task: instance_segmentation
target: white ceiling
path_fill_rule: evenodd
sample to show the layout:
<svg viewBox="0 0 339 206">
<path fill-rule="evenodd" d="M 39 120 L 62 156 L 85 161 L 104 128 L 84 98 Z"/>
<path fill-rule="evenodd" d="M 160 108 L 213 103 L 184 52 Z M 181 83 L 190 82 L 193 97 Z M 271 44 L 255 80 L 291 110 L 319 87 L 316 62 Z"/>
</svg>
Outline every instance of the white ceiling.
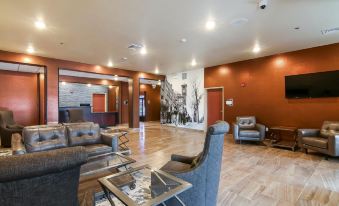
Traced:
<svg viewBox="0 0 339 206">
<path fill-rule="evenodd" d="M 266 10 L 258 9 L 257 0 L 87 0 L 0 0 L 0 49 L 17 52 L 25 52 L 29 44 L 33 45 L 37 55 L 100 65 L 106 65 L 110 58 L 114 63 L 114 67 L 151 72 L 158 66 L 161 74 L 165 74 L 194 69 L 190 65 L 192 58 L 196 58 L 197 64 L 196 68 L 200 68 L 284 52 L 339 42 L 339 32 L 323 36 L 320 30 L 339 27 L 339 0 L 269 0 L 269 4 Z M 144 56 L 131 52 L 126 48 L 132 43 L 140 43 L 146 46 L 148 54 Z M 47 28 L 41 31 L 34 28 L 34 22 L 37 18 L 41 18 L 45 21 Z M 216 28 L 212 31 L 205 31 L 205 23 L 210 18 L 216 19 Z M 233 25 L 229 23 L 238 18 L 248 18 L 248 23 L 244 25 Z M 251 52 L 255 43 L 260 44 L 262 50 L 258 55 Z M 187 38 L 187 43 L 180 43 L 180 38 Z M 129 58 L 126 62 L 119 61 L 123 57 Z M 293 27 L 301 27 L 295 31 Z"/>
</svg>

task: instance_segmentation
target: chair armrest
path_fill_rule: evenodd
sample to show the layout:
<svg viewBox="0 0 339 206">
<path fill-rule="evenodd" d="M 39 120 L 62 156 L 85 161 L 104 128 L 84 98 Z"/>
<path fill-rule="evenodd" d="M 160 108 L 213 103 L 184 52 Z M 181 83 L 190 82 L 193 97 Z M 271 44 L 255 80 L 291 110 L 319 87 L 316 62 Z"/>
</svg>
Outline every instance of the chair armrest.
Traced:
<svg viewBox="0 0 339 206">
<path fill-rule="evenodd" d="M 196 159 L 196 156 L 181 156 L 183 155 L 172 154 L 171 156 L 171 160 L 174 161 L 180 162 L 188 164 L 191 164 L 195 157 Z"/>
<path fill-rule="evenodd" d="M 316 137 L 320 135 L 320 130 L 318 129 L 298 129 L 298 137 Z"/>
<path fill-rule="evenodd" d="M 328 141 L 329 155 L 334 156 L 339 156 L 339 133 L 335 133 L 335 134 L 328 137 Z"/>
<path fill-rule="evenodd" d="M 256 126 L 257 129 L 260 133 L 260 139 L 263 140 L 265 139 L 266 127 L 265 125 L 257 123 Z"/>
<path fill-rule="evenodd" d="M 234 123 L 233 124 L 233 136 L 235 140 L 239 140 L 239 128 L 238 124 Z"/>
<path fill-rule="evenodd" d="M 118 136 L 116 135 L 111 135 L 101 134 L 101 137 L 103 144 L 107 145 L 111 147 L 112 147 L 112 151 L 114 152 L 118 152 Z"/>
<path fill-rule="evenodd" d="M 17 155 L 26 154 L 26 149 L 23 143 L 23 140 L 21 135 L 17 133 L 16 133 L 12 135 L 11 142 L 12 155 Z"/>
</svg>

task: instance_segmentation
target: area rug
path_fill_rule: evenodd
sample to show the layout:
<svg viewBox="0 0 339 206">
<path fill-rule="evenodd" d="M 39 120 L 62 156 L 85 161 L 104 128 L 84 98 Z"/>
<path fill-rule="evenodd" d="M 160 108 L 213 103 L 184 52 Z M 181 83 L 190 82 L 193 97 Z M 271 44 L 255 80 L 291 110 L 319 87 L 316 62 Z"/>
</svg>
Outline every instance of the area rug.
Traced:
<svg viewBox="0 0 339 206">
<path fill-rule="evenodd" d="M 0 157 L 3 156 L 8 156 L 12 155 L 12 150 L 10 149 L 4 148 L 0 148 Z"/>
<path fill-rule="evenodd" d="M 133 175 L 136 180 L 136 188 L 132 190 L 127 186 L 126 186 L 122 188 L 123 192 L 129 196 L 133 201 L 137 203 L 137 205 L 141 205 L 148 201 L 147 200 L 151 199 L 151 192 L 149 188 L 151 184 L 151 176 L 150 174 L 144 175 L 140 172 L 139 173 L 135 173 L 135 175 Z M 111 206 L 110 202 L 108 200 L 103 193 L 99 193 L 97 194 L 96 195 L 96 206 Z M 111 196 L 116 206 L 124 206 L 124 204 L 115 197 L 112 194 Z"/>
</svg>

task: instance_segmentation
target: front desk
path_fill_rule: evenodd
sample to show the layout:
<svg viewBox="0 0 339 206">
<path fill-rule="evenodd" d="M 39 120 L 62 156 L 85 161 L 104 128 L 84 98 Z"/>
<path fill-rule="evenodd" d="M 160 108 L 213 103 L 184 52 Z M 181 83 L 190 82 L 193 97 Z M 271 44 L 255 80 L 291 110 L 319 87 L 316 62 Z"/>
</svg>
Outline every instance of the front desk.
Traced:
<svg viewBox="0 0 339 206">
<path fill-rule="evenodd" d="M 63 123 L 68 122 L 68 117 L 67 110 L 76 109 L 82 109 L 83 111 L 85 121 L 94 122 L 94 123 L 98 123 L 102 128 L 110 126 L 116 126 L 119 122 L 119 113 L 117 112 L 92 112 L 92 108 L 89 106 L 81 106 L 79 107 L 59 107 L 59 123 Z"/>
</svg>

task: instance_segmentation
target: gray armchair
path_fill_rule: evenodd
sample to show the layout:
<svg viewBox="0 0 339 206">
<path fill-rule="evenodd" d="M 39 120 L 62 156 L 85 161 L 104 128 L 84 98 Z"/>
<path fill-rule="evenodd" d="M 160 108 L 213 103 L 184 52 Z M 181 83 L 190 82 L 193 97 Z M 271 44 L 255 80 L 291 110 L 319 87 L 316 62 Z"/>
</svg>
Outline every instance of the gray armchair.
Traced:
<svg viewBox="0 0 339 206">
<path fill-rule="evenodd" d="M 78 190 L 80 172 L 80 168 L 82 164 L 86 163 L 87 159 L 87 153 L 83 147 L 72 147 L 49 151 L 33 153 L 24 155 L 19 155 L 3 157 L 0 157 L 0 205 L 7 206 L 47 205 L 50 206 L 74 206 L 79 205 L 77 196 Z"/>
<path fill-rule="evenodd" d="M 265 137 L 265 132 L 266 128 L 264 124 L 259 124 L 256 122 L 256 118 L 253 116 L 244 116 L 242 117 L 237 117 L 236 119 L 236 123 L 233 124 L 233 132 L 234 140 L 237 142 L 242 140 L 249 141 L 263 141 Z"/>
<path fill-rule="evenodd" d="M 325 121 L 323 124 L 321 129 L 299 129 L 298 132 L 298 142 L 300 147 L 307 153 L 308 149 L 310 149 L 334 157 L 339 156 L 339 122 L 337 121 Z"/>
<path fill-rule="evenodd" d="M 4 111 L 0 111 L 0 127 L 1 145 L 4 147 L 11 147 L 11 138 L 12 134 L 17 133 L 21 134 L 23 129 L 23 126 L 20 125 L 15 122 L 13 116 L 13 112 L 8 110 Z"/>
<path fill-rule="evenodd" d="M 202 206 L 215 206 L 217 201 L 218 188 L 219 184 L 222 155 L 223 150 L 224 136 L 229 130 L 229 124 L 225 122 L 217 122 L 217 123 L 209 127 L 207 132 L 203 151 L 198 155 L 193 157 L 189 157 L 178 155 L 172 155 L 171 160 L 160 169 L 167 172 L 192 184 L 192 188 L 178 195 L 181 200 L 187 205 Z M 166 201 L 166 205 L 180 205 L 175 198 Z"/>
</svg>

